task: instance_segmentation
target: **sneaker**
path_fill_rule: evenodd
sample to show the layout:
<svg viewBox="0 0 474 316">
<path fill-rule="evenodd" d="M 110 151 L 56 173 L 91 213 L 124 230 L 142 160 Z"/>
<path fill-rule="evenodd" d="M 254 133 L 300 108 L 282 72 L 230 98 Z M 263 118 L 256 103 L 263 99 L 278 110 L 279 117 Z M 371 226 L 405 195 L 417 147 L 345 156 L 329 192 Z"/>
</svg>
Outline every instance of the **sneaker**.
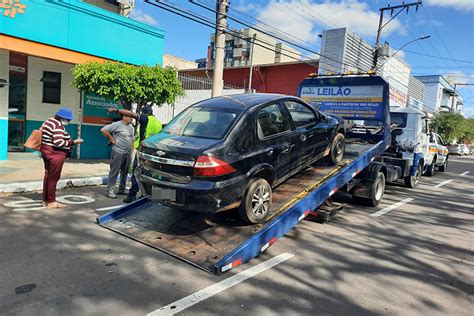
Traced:
<svg viewBox="0 0 474 316">
<path fill-rule="evenodd" d="M 107 191 L 107 195 L 106 196 L 113 199 L 117 198 L 117 195 L 112 191 Z"/>
<path fill-rule="evenodd" d="M 136 201 L 136 197 L 128 196 L 124 199 L 123 198 L 123 202 L 126 203 L 131 203 L 135 201 Z"/>
<path fill-rule="evenodd" d="M 120 191 L 116 194 L 119 195 L 128 195 L 128 192 L 124 191 Z"/>
</svg>

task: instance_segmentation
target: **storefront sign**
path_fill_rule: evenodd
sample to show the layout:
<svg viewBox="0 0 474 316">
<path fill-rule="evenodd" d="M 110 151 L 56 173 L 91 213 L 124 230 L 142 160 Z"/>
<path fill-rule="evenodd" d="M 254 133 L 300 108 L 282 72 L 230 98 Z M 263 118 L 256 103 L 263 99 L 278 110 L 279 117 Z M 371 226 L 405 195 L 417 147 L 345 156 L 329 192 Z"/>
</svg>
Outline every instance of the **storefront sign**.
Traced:
<svg viewBox="0 0 474 316">
<path fill-rule="evenodd" d="M 103 125 L 110 124 L 113 120 L 113 118 L 117 117 L 116 113 L 108 113 L 107 109 L 112 107 L 122 109 L 121 103 L 110 99 L 90 93 L 85 93 L 83 100 L 83 123 L 88 124 L 96 124 Z"/>
<path fill-rule="evenodd" d="M 382 104 L 383 100 L 383 86 L 330 86 L 322 87 L 303 87 L 301 91 L 301 98 L 306 101 L 317 105 L 321 111 L 348 119 L 379 119 L 383 118 L 383 108 Z"/>
</svg>

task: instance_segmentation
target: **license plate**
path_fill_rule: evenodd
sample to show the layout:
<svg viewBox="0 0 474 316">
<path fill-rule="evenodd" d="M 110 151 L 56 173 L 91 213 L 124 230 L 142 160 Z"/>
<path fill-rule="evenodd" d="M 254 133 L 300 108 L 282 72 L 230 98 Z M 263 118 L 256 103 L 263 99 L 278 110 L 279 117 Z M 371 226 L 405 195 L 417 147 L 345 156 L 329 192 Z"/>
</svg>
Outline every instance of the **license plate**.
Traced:
<svg viewBox="0 0 474 316">
<path fill-rule="evenodd" d="M 176 201 L 176 190 L 172 189 L 163 188 L 159 187 L 154 187 L 152 190 L 152 198 L 155 199 L 163 200 Z"/>
</svg>

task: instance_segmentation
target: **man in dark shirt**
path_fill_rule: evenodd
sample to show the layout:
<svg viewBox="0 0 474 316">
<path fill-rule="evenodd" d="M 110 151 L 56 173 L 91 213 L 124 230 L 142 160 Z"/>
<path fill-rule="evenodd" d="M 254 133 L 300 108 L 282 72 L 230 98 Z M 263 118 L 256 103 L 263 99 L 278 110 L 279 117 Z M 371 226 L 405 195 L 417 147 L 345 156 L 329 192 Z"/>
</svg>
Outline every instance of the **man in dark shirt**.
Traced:
<svg viewBox="0 0 474 316">
<path fill-rule="evenodd" d="M 157 118 L 153 116 L 153 111 L 151 106 L 147 105 L 142 107 L 140 115 L 131 111 L 122 109 L 108 108 L 109 112 L 115 112 L 121 115 L 131 117 L 136 120 L 136 128 L 134 146 L 135 151 L 144 139 L 148 138 L 160 132 L 162 128 L 162 124 Z M 137 154 L 135 156 L 133 164 L 132 177 L 131 179 L 132 185 L 129 191 L 128 195 L 124 200 L 125 203 L 129 203 L 136 200 L 136 196 L 139 190 L 139 186 L 134 173 L 138 162 Z"/>
</svg>

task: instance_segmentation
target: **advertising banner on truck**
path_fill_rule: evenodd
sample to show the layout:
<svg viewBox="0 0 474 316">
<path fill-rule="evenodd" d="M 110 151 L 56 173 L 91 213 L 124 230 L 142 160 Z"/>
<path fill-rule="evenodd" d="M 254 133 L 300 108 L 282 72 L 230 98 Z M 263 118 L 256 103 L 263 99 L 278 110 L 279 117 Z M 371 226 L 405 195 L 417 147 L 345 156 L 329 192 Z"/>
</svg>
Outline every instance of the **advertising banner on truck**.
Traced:
<svg viewBox="0 0 474 316">
<path fill-rule="evenodd" d="M 346 119 L 373 120 L 383 120 L 384 116 L 383 111 L 383 105 L 384 87 L 380 85 L 373 86 L 301 86 L 300 96 L 304 101 L 316 105 L 322 112 L 339 116 Z"/>
</svg>

